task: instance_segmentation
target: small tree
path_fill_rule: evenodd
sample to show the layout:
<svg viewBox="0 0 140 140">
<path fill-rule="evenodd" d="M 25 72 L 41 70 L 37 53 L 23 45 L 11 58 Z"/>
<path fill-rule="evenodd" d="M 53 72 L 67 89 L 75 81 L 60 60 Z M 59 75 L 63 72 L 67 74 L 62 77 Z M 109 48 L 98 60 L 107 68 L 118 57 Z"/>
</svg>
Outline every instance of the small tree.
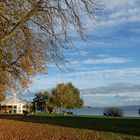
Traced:
<svg viewBox="0 0 140 140">
<path fill-rule="evenodd" d="M 53 95 L 52 95 L 46 91 L 44 92 L 40 92 L 36 94 L 34 99 L 33 100 L 33 109 L 34 111 L 39 110 L 42 112 L 46 112 L 44 113 L 48 112 L 50 113 L 54 112 L 55 108 L 56 108 L 55 101 L 53 100 L 55 100 Z"/>
<path fill-rule="evenodd" d="M 42 112 L 46 112 L 47 106 L 48 101 L 49 103 L 50 94 L 46 91 L 44 92 L 40 92 L 36 94 L 34 99 L 33 100 L 34 106 L 36 103 L 37 107 L 37 110 L 40 110 Z"/>
</svg>

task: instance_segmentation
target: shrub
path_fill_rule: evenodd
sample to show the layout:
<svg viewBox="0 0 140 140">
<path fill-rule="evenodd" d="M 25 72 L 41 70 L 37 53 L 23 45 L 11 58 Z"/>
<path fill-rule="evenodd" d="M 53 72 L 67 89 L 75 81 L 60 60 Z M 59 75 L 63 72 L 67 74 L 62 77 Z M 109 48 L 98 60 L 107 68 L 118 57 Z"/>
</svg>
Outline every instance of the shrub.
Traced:
<svg viewBox="0 0 140 140">
<path fill-rule="evenodd" d="M 47 108 L 49 112 L 50 113 L 54 113 L 54 107 L 52 106 L 47 106 Z"/>
<path fill-rule="evenodd" d="M 25 116 L 29 116 L 32 112 L 29 110 L 23 110 L 24 117 Z"/>
<path fill-rule="evenodd" d="M 121 109 L 116 107 L 110 107 L 106 109 L 105 109 L 103 113 L 104 116 L 123 116 L 123 113 Z"/>
<path fill-rule="evenodd" d="M 61 111 L 63 112 L 63 115 L 73 115 L 74 113 L 70 111 L 67 112 L 66 110 Z"/>
<path fill-rule="evenodd" d="M 140 107 L 138 110 L 138 114 L 140 115 Z"/>
</svg>

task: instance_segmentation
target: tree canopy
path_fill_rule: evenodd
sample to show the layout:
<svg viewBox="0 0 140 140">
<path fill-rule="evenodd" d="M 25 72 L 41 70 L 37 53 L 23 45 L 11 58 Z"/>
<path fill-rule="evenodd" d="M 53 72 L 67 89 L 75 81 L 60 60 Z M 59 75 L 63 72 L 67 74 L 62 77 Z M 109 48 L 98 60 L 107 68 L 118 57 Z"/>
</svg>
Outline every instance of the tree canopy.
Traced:
<svg viewBox="0 0 140 140">
<path fill-rule="evenodd" d="M 34 110 L 41 110 L 41 112 L 45 112 L 46 105 L 46 101 L 48 103 L 50 98 L 50 94 L 46 91 L 44 92 L 40 92 L 36 94 L 35 93 L 35 98 L 33 99 L 34 105 L 33 109 L 34 107 Z"/>
<path fill-rule="evenodd" d="M 78 108 L 82 107 L 83 105 L 83 101 L 80 97 L 80 91 L 73 85 L 71 84 L 73 83 L 65 83 L 67 84 L 62 83 L 60 84 L 58 84 L 57 87 L 52 90 L 52 94 L 55 98 L 55 102 L 57 106 L 58 107 L 62 107 L 67 109 Z"/>
<path fill-rule="evenodd" d="M 26 88 L 30 82 L 31 77 L 36 75 L 38 73 L 46 72 L 46 61 L 54 61 L 58 63 L 63 60 L 63 49 L 70 48 L 72 44 L 71 39 L 71 35 L 69 30 L 76 30 L 79 34 L 82 40 L 84 37 L 84 26 L 82 18 L 86 15 L 95 22 L 99 4 L 98 1 L 94 0 L 1 0 L 0 3 L 0 90 L 1 92 L 10 87 L 16 88 L 21 87 Z"/>
<path fill-rule="evenodd" d="M 0 101 L 4 100 L 5 98 L 5 94 L 2 92 L 0 95 Z"/>
</svg>

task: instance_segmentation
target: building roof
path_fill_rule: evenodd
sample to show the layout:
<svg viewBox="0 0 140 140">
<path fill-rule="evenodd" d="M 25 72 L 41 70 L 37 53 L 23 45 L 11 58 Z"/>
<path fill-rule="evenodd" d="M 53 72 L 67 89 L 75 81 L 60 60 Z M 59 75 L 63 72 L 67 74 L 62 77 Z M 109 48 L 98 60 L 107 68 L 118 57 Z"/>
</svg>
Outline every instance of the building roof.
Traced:
<svg viewBox="0 0 140 140">
<path fill-rule="evenodd" d="M 27 102 L 19 99 L 15 97 L 17 96 L 13 96 L 13 97 L 8 98 L 3 101 L 0 102 L 1 106 L 5 105 L 8 106 L 16 106 L 20 104 L 25 105 L 26 103 Z"/>
</svg>

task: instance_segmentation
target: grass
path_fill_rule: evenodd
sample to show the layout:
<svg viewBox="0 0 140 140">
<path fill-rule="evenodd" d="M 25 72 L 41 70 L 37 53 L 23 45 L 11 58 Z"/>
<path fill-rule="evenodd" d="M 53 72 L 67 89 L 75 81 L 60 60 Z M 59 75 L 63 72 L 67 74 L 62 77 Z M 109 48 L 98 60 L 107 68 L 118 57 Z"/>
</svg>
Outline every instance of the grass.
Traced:
<svg viewBox="0 0 140 140">
<path fill-rule="evenodd" d="M 81 140 L 91 140 L 95 139 L 93 140 L 140 140 L 140 118 L 122 117 L 113 117 L 89 116 L 85 116 L 73 115 L 69 116 L 55 115 L 37 114 L 35 115 L 29 116 L 25 118 L 26 117 L 20 116 L 0 116 L 0 126 L 4 125 L 2 120 L 5 120 L 5 126 L 10 120 L 13 124 L 13 126 L 9 127 L 9 130 L 15 127 L 19 127 L 22 126 L 22 128 L 28 128 L 28 132 L 33 133 L 29 132 L 32 130 L 38 133 L 38 135 L 42 135 L 41 137 L 39 136 L 42 140 L 46 140 L 47 138 L 51 140 L 62 140 L 66 139 Z M 4 140 L 1 137 L 0 138 L 0 140 Z M 1 132 L 1 127 L 0 129 L 0 134 Z M 34 139 L 38 140 L 39 138 Z M 40 132 L 44 132 L 43 134 Z M 15 124 L 20 124 L 18 125 Z M 37 129 L 38 131 L 35 130 Z"/>
<path fill-rule="evenodd" d="M 79 116 L 75 115 L 69 116 L 56 115 L 52 115 L 42 116 L 37 115 L 35 116 L 31 116 L 27 119 L 30 120 L 32 120 L 32 122 L 45 123 L 53 125 L 65 126 L 66 127 L 79 128 L 95 130 L 102 131 L 113 132 L 125 134 L 140 136 L 140 118 L 126 117 L 110 117 L 92 116 Z"/>
</svg>

